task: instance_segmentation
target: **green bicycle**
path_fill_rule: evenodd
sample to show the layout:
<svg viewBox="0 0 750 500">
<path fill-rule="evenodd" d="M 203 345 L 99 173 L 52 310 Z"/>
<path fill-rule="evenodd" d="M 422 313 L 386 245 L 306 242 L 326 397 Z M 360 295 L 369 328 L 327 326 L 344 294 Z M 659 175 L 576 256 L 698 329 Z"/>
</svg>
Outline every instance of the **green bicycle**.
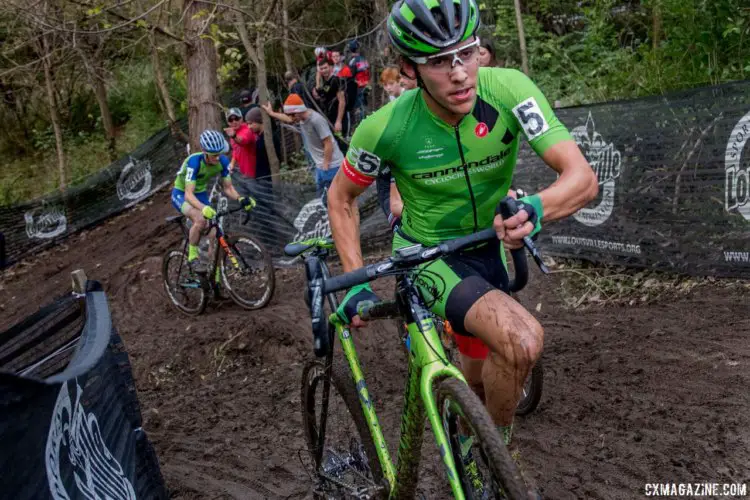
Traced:
<svg viewBox="0 0 750 500">
<path fill-rule="evenodd" d="M 294 257 L 305 254 L 305 268 L 308 284 L 305 299 L 311 311 L 315 353 L 320 359 L 309 362 L 303 370 L 301 402 L 304 431 L 316 476 L 315 495 L 320 498 L 413 498 L 416 493 L 425 418 L 429 420 L 453 495 L 459 499 L 501 498 L 518 499 L 536 498 L 536 494 L 528 489 L 503 440 L 481 401 L 468 386 L 460 370 L 449 362 L 430 312 L 414 284 L 417 275 L 426 271 L 415 269 L 419 265 L 497 238 L 492 228 L 428 248 L 417 244 L 397 250 L 391 258 L 332 278 L 325 261 L 334 243 L 329 237 L 287 244 L 284 253 Z M 336 292 L 386 276 L 397 276 L 396 299 L 359 309 L 361 319 L 370 320 L 400 317 L 407 325 L 408 371 L 396 467 L 391 459 L 358 358 L 350 331 L 335 314 L 325 314 L 325 298 L 331 313 L 339 307 Z M 348 366 L 334 357 L 334 336 L 339 338 Z M 529 239 L 527 245 L 538 264 L 542 260 Z M 500 204 L 515 206 L 513 198 L 506 198 Z"/>
</svg>

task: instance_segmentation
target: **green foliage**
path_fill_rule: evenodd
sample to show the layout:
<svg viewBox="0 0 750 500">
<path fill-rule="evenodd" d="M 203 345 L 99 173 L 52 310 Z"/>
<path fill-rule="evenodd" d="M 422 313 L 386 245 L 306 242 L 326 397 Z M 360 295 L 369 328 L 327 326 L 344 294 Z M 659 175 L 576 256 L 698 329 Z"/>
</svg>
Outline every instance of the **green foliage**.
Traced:
<svg viewBox="0 0 750 500">
<path fill-rule="evenodd" d="M 160 120 L 160 102 L 151 64 L 148 60 L 144 62 L 135 62 L 118 68 L 115 73 L 115 81 L 109 88 L 108 102 L 115 126 L 124 124 L 134 116 L 138 115 L 140 120 L 148 122 L 155 122 Z"/>
<path fill-rule="evenodd" d="M 118 156 L 130 152 L 151 135 L 166 125 L 161 111 L 151 66 L 147 59 L 120 66 L 116 69 L 108 86 L 108 102 L 116 128 L 116 151 Z M 52 126 L 46 123 L 38 123 L 30 130 L 28 154 L 20 156 L 16 154 L 7 155 L 11 158 L 0 172 L 0 205 L 10 204 L 40 196 L 57 188 L 58 182 L 56 143 Z M 72 96 L 63 133 L 64 148 L 69 178 L 72 184 L 86 176 L 105 167 L 111 163 L 102 125 L 100 112 L 92 93 L 81 93 Z M 173 85 L 170 90 L 177 99 L 184 98 L 186 92 L 180 89 L 179 82 L 169 82 Z"/>
<path fill-rule="evenodd" d="M 526 35 L 531 76 L 551 99 L 557 99 L 567 105 L 657 94 L 687 88 L 746 78 L 750 64 L 748 41 L 750 37 L 750 10 L 741 7 L 742 0 L 646 0 L 633 7 L 611 0 L 595 0 L 576 6 L 571 3 L 548 0 L 537 3 L 523 18 Z M 520 50 L 512 0 L 497 0 L 495 11 L 495 38 L 500 61 L 505 59 L 508 66 L 520 67 Z M 660 45 L 653 47 L 652 18 L 655 4 L 661 8 L 663 28 Z M 559 15 L 562 2 L 566 29 L 559 35 L 560 18 L 558 18 L 558 34 L 552 29 L 554 16 Z"/>
</svg>

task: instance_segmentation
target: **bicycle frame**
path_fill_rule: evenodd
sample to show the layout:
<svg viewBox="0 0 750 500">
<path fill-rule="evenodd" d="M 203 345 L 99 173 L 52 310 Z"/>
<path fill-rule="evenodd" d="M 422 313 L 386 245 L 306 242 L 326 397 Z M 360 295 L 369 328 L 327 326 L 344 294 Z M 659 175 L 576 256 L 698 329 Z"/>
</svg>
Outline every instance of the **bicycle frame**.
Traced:
<svg viewBox="0 0 750 500">
<path fill-rule="evenodd" d="M 226 236 L 221 223 L 219 222 L 224 216 L 238 210 L 236 209 L 217 214 L 215 218 L 209 221 L 209 225 L 205 233 L 210 237 L 212 231 L 215 231 L 215 236 L 213 238 L 217 240 L 221 248 L 227 255 L 235 268 L 240 268 L 239 261 L 232 251 L 231 248 L 226 240 Z M 220 276 L 220 269 L 218 265 L 218 261 L 220 252 L 216 248 L 213 253 L 213 260 L 209 275 L 214 274 L 214 283 L 218 283 Z M 187 226 L 187 218 L 186 215 L 180 227 L 182 229 L 184 242 L 183 250 L 183 254 L 186 254 L 187 246 L 189 242 L 189 229 Z M 178 276 L 180 276 L 185 259 L 180 262 L 178 270 Z M 215 286 L 212 282 L 211 286 Z"/>
<path fill-rule="evenodd" d="M 449 363 L 430 312 L 426 309 L 409 276 L 403 276 L 399 286 L 399 306 L 404 317 L 408 318 L 407 329 L 410 338 L 408 372 L 405 395 L 405 403 L 401 418 L 401 433 L 397 455 L 398 471 L 392 461 L 372 403 L 350 331 L 334 313 L 328 320 L 334 327 L 348 362 L 366 420 L 375 445 L 383 473 L 390 486 L 390 498 L 413 498 L 416 490 L 425 416 L 429 420 L 455 498 L 463 499 L 464 495 L 440 416 L 433 390 L 435 384 L 444 378 L 453 377 L 466 382 L 458 368 Z M 327 389 L 324 398 L 324 411 L 327 410 Z"/>
</svg>

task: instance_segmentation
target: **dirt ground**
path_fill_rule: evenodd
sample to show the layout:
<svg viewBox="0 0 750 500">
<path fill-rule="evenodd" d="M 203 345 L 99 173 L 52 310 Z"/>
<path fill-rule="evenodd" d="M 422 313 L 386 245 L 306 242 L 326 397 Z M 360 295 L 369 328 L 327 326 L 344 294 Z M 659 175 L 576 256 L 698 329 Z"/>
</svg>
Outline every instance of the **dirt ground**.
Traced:
<svg viewBox="0 0 750 500">
<path fill-rule="evenodd" d="M 310 326 L 301 293 L 303 280 L 301 269 L 278 269 L 276 295 L 264 310 L 247 313 L 231 303 L 212 304 L 201 318 L 186 318 L 170 306 L 162 287 L 160 268 L 163 251 L 178 242 L 179 234 L 162 221 L 173 212 L 166 193 L 160 193 L 152 201 L 0 273 L 0 331 L 70 288 L 70 272 L 79 267 L 104 284 L 115 324 L 124 339 L 133 367 L 148 435 L 155 445 L 164 476 L 174 499 L 305 498 L 311 494 L 300 415 L 300 380 L 303 363 L 312 357 Z M 518 299 L 536 315 L 546 330 L 544 395 L 536 413 L 516 420 L 516 432 L 526 474 L 538 485 L 545 499 L 626 499 L 643 497 L 645 483 L 731 482 L 750 483 L 750 405 L 747 388 L 750 384 L 750 318 L 746 294 L 720 284 L 705 286 L 646 305 L 590 308 L 584 311 L 566 310 L 557 292 L 559 275 L 536 276 Z M 405 373 L 405 355 L 392 325 L 377 323 L 356 333 L 356 340 L 376 409 L 394 448 Z M 445 479 L 434 460 L 427 459 L 420 483 L 428 498 L 446 498 Z M 422 452 L 434 458 L 428 435 Z M 381 284 L 375 290 L 393 289 Z"/>
</svg>

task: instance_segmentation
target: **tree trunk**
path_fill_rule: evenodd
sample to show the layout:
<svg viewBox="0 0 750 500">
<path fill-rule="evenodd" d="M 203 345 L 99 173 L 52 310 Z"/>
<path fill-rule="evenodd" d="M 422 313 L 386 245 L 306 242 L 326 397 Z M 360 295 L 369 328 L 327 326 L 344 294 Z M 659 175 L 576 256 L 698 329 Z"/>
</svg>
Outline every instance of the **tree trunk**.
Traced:
<svg viewBox="0 0 750 500">
<path fill-rule="evenodd" d="M 255 51 L 257 58 L 257 82 L 259 94 L 259 99 L 261 104 L 269 101 L 269 94 L 267 84 L 267 74 L 265 56 L 265 40 L 262 33 L 258 33 L 256 39 L 256 47 Z M 272 180 L 274 184 L 278 183 L 280 179 L 279 177 L 280 167 L 273 140 L 273 130 L 271 120 L 267 113 L 262 113 L 263 118 L 264 132 L 266 140 L 264 141 L 270 165 L 272 176 Z"/>
<path fill-rule="evenodd" d="M 652 18 L 652 47 L 655 51 L 660 45 L 662 33 L 662 17 L 661 0 L 655 0 L 653 5 Z"/>
<path fill-rule="evenodd" d="M 186 142 L 189 142 L 189 138 L 178 125 L 174 108 L 168 89 L 161 66 L 155 38 L 152 32 L 152 62 L 157 88 L 167 116 L 172 135 Z"/>
<path fill-rule="evenodd" d="M 207 129 L 221 130 L 221 117 L 217 103 L 218 69 L 218 58 L 212 40 L 208 38 L 200 38 L 208 24 L 207 13 L 212 11 L 212 5 L 198 0 L 189 1 L 185 0 L 187 11 L 184 17 L 184 31 L 188 43 L 185 54 L 185 63 L 187 71 L 188 111 L 188 122 L 191 151 L 200 151 L 199 140 L 200 134 Z"/>
<path fill-rule="evenodd" d="M 525 32 L 521 12 L 520 0 L 514 0 L 515 13 L 518 32 L 522 64 L 522 69 L 525 74 L 529 76 L 528 57 L 525 36 Z"/>
<path fill-rule="evenodd" d="M 85 52 L 85 49 L 81 49 L 80 54 L 86 68 L 90 84 L 94 92 L 100 111 L 102 119 L 102 123 L 108 143 L 108 150 L 111 161 L 116 160 L 115 137 L 114 126 L 112 116 L 108 105 L 107 92 L 103 79 L 99 73 L 98 68 L 95 63 L 97 61 L 92 61 Z"/>
<path fill-rule="evenodd" d="M 47 96 L 51 119 L 55 136 L 58 161 L 58 168 L 60 185 L 59 187 L 62 192 L 67 186 L 67 181 L 66 168 L 61 128 L 57 102 L 55 96 L 53 79 L 51 69 L 49 45 L 46 34 L 43 38 L 44 54 L 43 64 Z"/>
<path fill-rule="evenodd" d="M 288 0 L 282 0 L 282 16 L 283 27 L 282 50 L 284 55 L 285 67 L 287 72 L 294 72 L 294 69 L 289 44 L 288 7 Z"/>
</svg>

